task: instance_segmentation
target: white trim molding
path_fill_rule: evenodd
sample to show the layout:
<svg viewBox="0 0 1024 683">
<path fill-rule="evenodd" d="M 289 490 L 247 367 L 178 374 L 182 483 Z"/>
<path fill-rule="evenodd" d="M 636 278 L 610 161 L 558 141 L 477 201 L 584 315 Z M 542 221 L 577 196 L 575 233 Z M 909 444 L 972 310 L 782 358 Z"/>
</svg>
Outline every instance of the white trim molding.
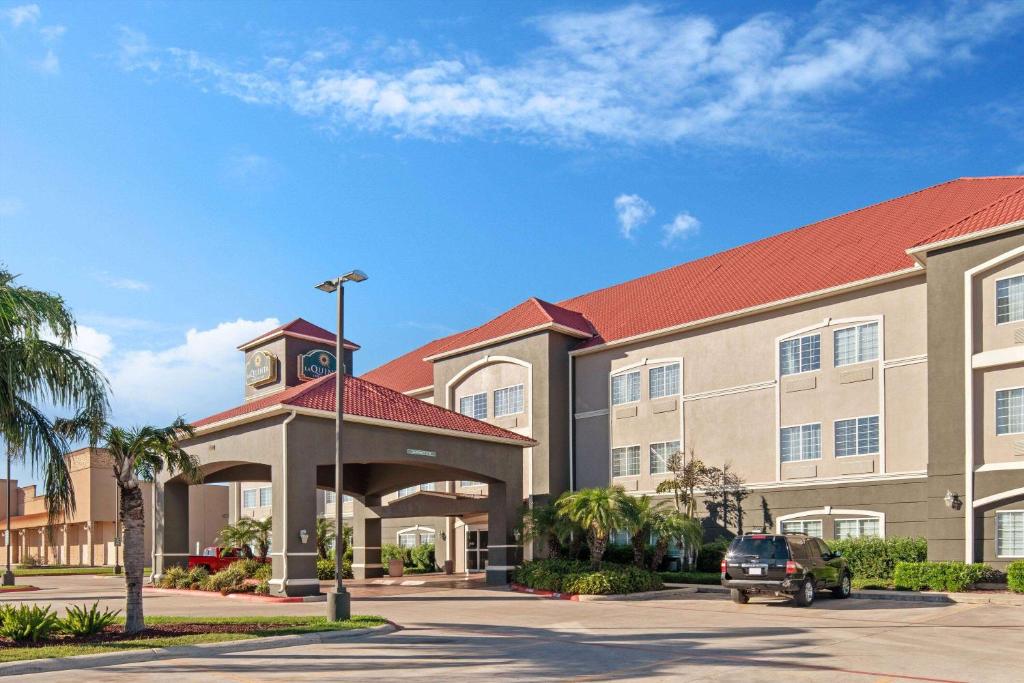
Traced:
<svg viewBox="0 0 1024 683">
<path fill-rule="evenodd" d="M 858 519 L 869 518 L 879 519 L 879 524 L 880 538 L 886 538 L 885 527 L 885 522 L 886 518 L 885 513 L 875 511 L 859 509 L 835 508 L 829 506 L 775 517 L 776 525 L 776 533 L 781 533 L 781 526 L 783 522 L 798 519 L 805 517 L 822 516 L 833 516 L 850 515 L 854 516 Z"/>
<path fill-rule="evenodd" d="M 1024 497 L 1024 487 L 1005 491 L 975 500 L 973 503 L 973 509 L 979 509 L 1000 501 L 1020 497 Z"/>
<path fill-rule="evenodd" d="M 1001 462 L 999 463 L 988 463 L 976 468 L 974 472 L 1002 471 L 1009 470 L 1020 470 L 1024 469 L 1024 462 Z"/>
</svg>

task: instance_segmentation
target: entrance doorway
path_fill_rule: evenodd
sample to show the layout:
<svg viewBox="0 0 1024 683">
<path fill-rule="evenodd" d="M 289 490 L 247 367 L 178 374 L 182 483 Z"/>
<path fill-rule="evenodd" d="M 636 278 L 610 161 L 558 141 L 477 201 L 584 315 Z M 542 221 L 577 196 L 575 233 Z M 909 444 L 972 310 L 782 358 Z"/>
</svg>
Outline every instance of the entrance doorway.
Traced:
<svg viewBox="0 0 1024 683">
<path fill-rule="evenodd" d="M 483 571 L 487 568 L 488 545 L 488 533 L 487 529 L 473 529 L 467 527 L 466 536 L 466 567 L 468 572 L 479 571 Z"/>
</svg>

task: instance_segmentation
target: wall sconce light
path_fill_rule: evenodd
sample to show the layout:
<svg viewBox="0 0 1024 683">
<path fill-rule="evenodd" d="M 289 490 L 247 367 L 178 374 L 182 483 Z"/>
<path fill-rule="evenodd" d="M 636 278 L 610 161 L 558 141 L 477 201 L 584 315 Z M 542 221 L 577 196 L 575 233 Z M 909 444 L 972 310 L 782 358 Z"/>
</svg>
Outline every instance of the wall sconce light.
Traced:
<svg viewBox="0 0 1024 683">
<path fill-rule="evenodd" d="M 446 542 L 447 538 L 446 532 L 442 531 L 441 533 L 440 531 L 440 538 L 443 543 L 445 540 Z"/>
<path fill-rule="evenodd" d="M 309 536 L 307 529 L 301 529 L 299 532 L 299 537 L 302 544 L 306 544 L 308 542 Z"/>
<path fill-rule="evenodd" d="M 949 490 L 947 490 L 943 500 L 948 508 L 955 510 L 961 510 L 963 503 L 959 495 Z"/>
</svg>

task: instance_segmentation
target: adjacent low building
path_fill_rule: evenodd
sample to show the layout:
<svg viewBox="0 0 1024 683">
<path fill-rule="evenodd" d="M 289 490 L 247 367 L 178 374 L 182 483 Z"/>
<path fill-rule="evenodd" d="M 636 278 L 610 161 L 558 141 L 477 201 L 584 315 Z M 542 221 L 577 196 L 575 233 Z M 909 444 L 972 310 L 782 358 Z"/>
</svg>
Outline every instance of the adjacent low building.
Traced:
<svg viewBox="0 0 1024 683">
<path fill-rule="evenodd" d="M 54 524 L 48 525 L 45 496 L 33 485 L 19 487 L 17 481 L 0 480 L 0 511 L 6 512 L 8 490 L 11 494 L 12 563 L 34 562 L 50 565 L 111 566 L 123 562 L 123 552 L 118 541 L 115 524 L 116 483 L 108 454 L 102 449 L 82 448 L 66 455 L 76 500 L 76 510 L 71 516 L 58 518 Z M 212 545 L 228 518 L 228 491 L 225 486 L 194 486 L 195 493 L 190 499 L 191 510 L 189 529 L 190 547 Z M 142 483 L 145 515 L 145 542 L 147 567 L 151 562 L 153 518 L 152 509 L 152 483 Z M 0 548 L 0 563 L 6 561 L 7 546 L 5 542 Z M 5 517 L 0 522 L 0 529 L 7 530 L 7 521 Z"/>
</svg>

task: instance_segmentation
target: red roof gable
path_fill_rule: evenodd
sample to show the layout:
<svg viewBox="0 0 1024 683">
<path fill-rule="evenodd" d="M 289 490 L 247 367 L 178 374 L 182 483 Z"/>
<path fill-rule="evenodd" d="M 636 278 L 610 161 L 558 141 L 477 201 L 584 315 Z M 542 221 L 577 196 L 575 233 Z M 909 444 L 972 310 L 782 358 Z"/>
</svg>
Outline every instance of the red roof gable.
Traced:
<svg viewBox="0 0 1024 683">
<path fill-rule="evenodd" d="M 807 294 L 913 268 L 916 262 L 906 251 L 912 247 L 978 231 L 1024 218 L 1024 176 L 983 178 L 961 178 L 837 216 L 558 303 L 557 307 L 588 323 L 596 334 L 582 342 L 579 349 L 737 312 Z M 426 345 L 368 373 L 373 379 L 402 392 L 432 384 L 432 366 L 423 358 L 466 346 L 465 339 L 485 342 L 484 332 L 510 334 L 514 325 L 497 325 L 498 321 L 514 322 L 513 312 L 526 306 L 522 304 L 483 326 Z"/>
<path fill-rule="evenodd" d="M 245 349 L 259 342 L 272 338 L 280 334 L 287 336 L 296 336 L 317 339 L 334 344 L 336 340 L 336 334 L 301 318 L 297 318 L 292 321 L 267 332 L 249 341 L 239 345 L 238 349 Z M 360 349 L 358 345 L 345 338 L 344 345 L 353 350 Z"/>
<path fill-rule="evenodd" d="M 345 376 L 345 414 L 388 421 L 491 437 L 508 439 L 532 444 L 532 439 L 455 412 L 430 404 L 360 378 Z M 334 412 L 335 408 L 335 394 L 334 373 L 313 381 L 293 387 L 193 422 L 194 427 L 199 428 L 276 406 L 297 407 Z"/>
</svg>

